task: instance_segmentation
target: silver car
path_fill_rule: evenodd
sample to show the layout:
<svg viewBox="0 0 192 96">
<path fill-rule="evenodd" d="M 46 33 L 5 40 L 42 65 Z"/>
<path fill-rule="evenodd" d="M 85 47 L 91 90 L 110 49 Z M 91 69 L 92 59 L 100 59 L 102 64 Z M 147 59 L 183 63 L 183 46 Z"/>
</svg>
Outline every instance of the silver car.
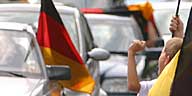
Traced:
<svg viewBox="0 0 192 96">
<path fill-rule="evenodd" d="M 100 91 L 100 87 L 99 82 L 100 82 L 99 69 L 99 65 L 98 61 L 108 59 L 109 55 L 109 52 L 103 49 L 97 48 L 96 47 L 93 41 L 93 39 L 89 29 L 84 19 L 77 8 L 70 7 L 57 5 L 56 7 L 67 30 L 68 31 L 73 43 L 83 60 L 87 65 L 86 65 L 90 73 L 94 78 L 96 82 L 96 84 L 94 92 L 92 95 L 95 96 L 99 96 Z M 37 27 L 40 8 L 40 5 L 36 4 L 1 4 L 0 7 L 0 21 L 13 22 L 25 23 L 27 24 L 34 25 L 34 29 L 38 28 Z M 75 93 L 71 96 L 78 95 L 81 93 L 77 93 L 73 92 Z M 66 94 L 71 94 L 72 91 L 68 92 L 67 90 Z"/>
<path fill-rule="evenodd" d="M 91 29 L 91 31 L 95 40 L 96 44 L 100 47 L 110 51 L 111 55 L 109 59 L 105 61 L 101 61 L 100 72 L 100 74 L 102 78 L 101 85 L 102 83 L 102 88 L 110 94 L 111 93 L 119 93 L 128 92 L 127 83 L 127 65 L 128 61 L 127 54 L 128 48 L 132 41 L 137 39 L 141 40 L 143 39 L 141 33 L 141 32 L 136 22 L 133 18 L 134 17 L 125 17 L 112 15 L 102 14 L 84 14 L 87 19 Z M 136 58 L 137 67 L 138 75 L 141 76 L 145 65 L 145 58 L 147 58 L 143 55 L 138 55 Z"/>
<path fill-rule="evenodd" d="M 0 22 L 0 50 L 1 54 L 0 59 L 0 85 L 1 95 L 6 96 L 50 96 L 50 93 L 54 92 L 52 91 L 54 90 L 58 90 L 58 85 L 55 83 L 50 83 L 50 80 L 65 80 L 70 79 L 70 69 L 69 71 L 67 67 L 46 66 L 43 60 L 42 55 L 40 51 L 39 46 L 36 40 L 35 32 L 33 31 L 32 27 L 26 24 L 15 23 L 5 22 Z M 53 84 L 53 86 L 49 88 L 49 84 Z M 56 71 L 52 70 L 54 69 L 58 70 Z M 59 74 L 54 74 L 54 73 L 58 73 Z"/>
</svg>

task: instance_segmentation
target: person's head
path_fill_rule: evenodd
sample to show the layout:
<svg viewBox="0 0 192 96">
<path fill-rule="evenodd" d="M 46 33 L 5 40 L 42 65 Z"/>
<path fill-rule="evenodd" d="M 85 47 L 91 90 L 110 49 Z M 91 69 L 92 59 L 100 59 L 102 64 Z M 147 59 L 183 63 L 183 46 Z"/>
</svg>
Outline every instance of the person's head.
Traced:
<svg viewBox="0 0 192 96">
<path fill-rule="evenodd" d="M 159 67 L 158 74 L 162 73 L 161 72 L 164 68 L 171 60 L 175 55 L 180 48 L 181 48 L 183 41 L 183 39 L 181 38 L 173 37 L 175 38 L 170 38 L 172 39 L 168 40 L 164 48 L 161 53 L 160 58 L 159 56 L 158 67 Z"/>
</svg>

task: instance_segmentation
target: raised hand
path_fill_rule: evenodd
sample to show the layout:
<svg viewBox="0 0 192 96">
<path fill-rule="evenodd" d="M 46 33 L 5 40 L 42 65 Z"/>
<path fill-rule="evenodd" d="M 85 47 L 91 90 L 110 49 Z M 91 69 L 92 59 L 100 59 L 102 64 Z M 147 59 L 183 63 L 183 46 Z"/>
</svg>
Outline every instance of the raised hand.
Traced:
<svg viewBox="0 0 192 96">
<path fill-rule="evenodd" d="M 135 53 L 139 51 L 144 50 L 145 46 L 146 46 L 146 42 L 144 41 L 136 40 L 135 39 L 131 45 L 130 45 L 128 50 L 129 52 L 127 53 L 131 52 L 135 54 Z"/>
</svg>

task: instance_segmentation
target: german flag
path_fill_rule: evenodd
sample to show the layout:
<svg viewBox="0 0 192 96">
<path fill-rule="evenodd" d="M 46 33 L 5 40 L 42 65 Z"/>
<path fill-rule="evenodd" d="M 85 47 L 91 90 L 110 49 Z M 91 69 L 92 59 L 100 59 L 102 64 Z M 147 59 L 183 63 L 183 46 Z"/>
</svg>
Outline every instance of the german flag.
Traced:
<svg viewBox="0 0 192 96">
<path fill-rule="evenodd" d="M 41 0 L 41 8 L 40 12 L 38 30 L 37 35 L 37 39 L 41 49 L 44 59 L 45 63 L 49 65 L 66 65 L 70 66 L 71 70 L 71 80 L 64 80 L 58 82 L 62 85 L 62 86 L 70 89 L 76 91 L 88 93 L 92 93 L 95 83 L 93 79 L 86 68 L 86 67 L 80 56 L 78 52 L 74 46 L 64 25 L 52 1 L 50 0 Z"/>
<path fill-rule="evenodd" d="M 149 96 L 191 96 L 192 76 L 192 61 L 191 57 L 192 53 L 192 9 L 191 9 L 189 17 L 187 26 L 183 43 L 180 53 L 179 51 L 177 54 L 172 60 L 165 68 L 161 74 L 158 78 L 156 83 L 155 84 L 151 89 L 148 95 Z"/>
</svg>

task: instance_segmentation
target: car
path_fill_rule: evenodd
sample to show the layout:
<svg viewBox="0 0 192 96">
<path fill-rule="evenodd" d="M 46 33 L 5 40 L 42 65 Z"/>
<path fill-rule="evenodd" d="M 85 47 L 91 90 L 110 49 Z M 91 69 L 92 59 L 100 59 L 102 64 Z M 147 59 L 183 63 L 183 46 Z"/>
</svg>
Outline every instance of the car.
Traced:
<svg viewBox="0 0 192 96">
<path fill-rule="evenodd" d="M 66 6 L 59 4 L 60 5 L 56 5 L 56 7 L 67 30 L 68 31 L 73 43 L 83 60 L 90 73 L 93 77 L 96 82 L 96 83 L 93 94 L 91 95 L 95 96 L 99 96 L 100 92 L 100 83 L 99 69 L 99 65 L 98 61 L 108 59 L 110 55 L 109 52 L 103 49 L 99 48 L 94 44 L 94 40 L 90 31 L 83 16 L 79 11 L 77 8 L 73 7 Z M 0 17 L 0 21 L 11 22 L 15 22 L 28 24 L 33 26 L 34 30 L 37 30 L 39 13 L 40 11 L 40 5 L 38 4 L 1 4 L 0 7 L 0 13 L 1 11 Z M 65 90 L 65 94 L 70 96 L 70 94 L 72 94 L 71 96 L 75 96 L 75 95 L 79 96 L 79 94 L 83 94 L 84 93 L 70 91 L 66 91 L 67 89 Z M 87 96 L 87 94 L 84 95 Z"/>
<path fill-rule="evenodd" d="M 52 93 L 58 85 L 55 83 L 51 83 L 50 80 L 66 80 L 70 79 L 70 71 L 68 67 L 66 66 L 51 66 L 45 65 L 45 64 L 42 57 L 39 46 L 36 40 L 35 32 L 33 31 L 32 27 L 27 24 L 16 23 L 10 22 L 0 22 L 0 46 L 1 46 L 0 50 L 1 54 L 0 59 L 0 81 L 1 87 L 0 85 L 1 94 L 5 96 L 51 96 L 50 93 Z M 48 87 L 51 85 L 49 84 L 53 84 L 52 87 Z M 60 88 L 56 88 L 57 91 Z M 56 73 L 58 74 L 53 74 Z"/>
<path fill-rule="evenodd" d="M 91 31 L 95 40 L 95 42 L 98 46 L 107 50 L 111 53 L 111 55 L 109 59 L 105 61 L 100 61 L 101 65 L 100 66 L 100 74 L 102 78 L 102 83 L 101 81 L 102 87 L 103 89 L 109 93 L 107 94 L 112 94 L 119 93 L 117 94 L 129 92 L 127 86 L 127 66 L 128 60 L 127 56 L 128 48 L 132 41 L 136 39 L 143 40 L 143 38 L 141 34 L 141 31 L 133 17 L 125 17 L 112 15 L 106 14 L 84 14 L 86 18 L 91 29 Z M 138 75 L 141 77 L 143 71 L 145 66 L 145 55 L 139 54 L 136 58 Z"/>
</svg>

